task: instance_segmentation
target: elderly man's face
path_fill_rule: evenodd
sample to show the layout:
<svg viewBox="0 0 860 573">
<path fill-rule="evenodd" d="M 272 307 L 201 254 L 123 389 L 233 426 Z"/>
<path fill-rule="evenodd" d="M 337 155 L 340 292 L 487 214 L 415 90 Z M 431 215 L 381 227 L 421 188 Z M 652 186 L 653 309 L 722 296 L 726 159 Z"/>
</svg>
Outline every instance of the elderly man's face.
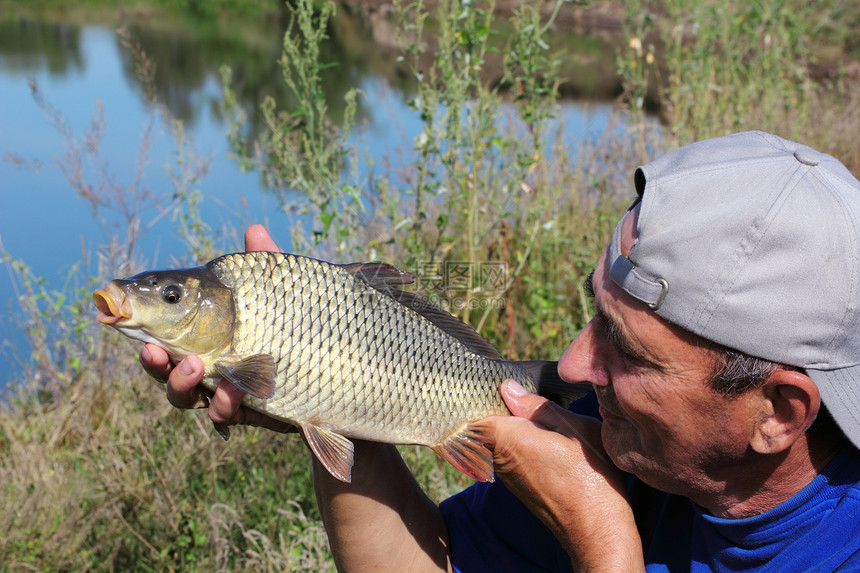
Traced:
<svg viewBox="0 0 860 573">
<path fill-rule="evenodd" d="M 710 379 L 714 365 L 714 350 L 704 347 L 701 339 L 659 318 L 644 304 L 621 290 L 608 276 L 608 264 L 605 252 L 595 270 L 592 281 L 597 311 L 594 318 L 572 343 L 559 363 L 559 373 L 568 382 L 589 382 L 594 384 L 603 418 L 602 437 L 605 449 L 618 467 L 663 490 L 696 498 L 707 491 L 720 489 L 717 482 L 730 479 L 730 474 L 750 453 L 749 443 L 756 414 L 754 403 L 741 397 L 730 399 L 711 390 Z M 635 221 L 639 207 L 626 216 L 622 230 L 622 253 L 627 255 L 635 238 Z"/>
</svg>

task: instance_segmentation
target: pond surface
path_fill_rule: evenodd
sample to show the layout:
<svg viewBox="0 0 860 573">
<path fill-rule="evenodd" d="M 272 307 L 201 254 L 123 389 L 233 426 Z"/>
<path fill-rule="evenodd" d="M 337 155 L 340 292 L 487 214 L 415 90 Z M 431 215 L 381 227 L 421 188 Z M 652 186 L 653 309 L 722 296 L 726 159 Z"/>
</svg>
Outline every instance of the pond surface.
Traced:
<svg viewBox="0 0 860 573">
<path fill-rule="evenodd" d="M 99 109 L 103 110 L 100 165 L 90 160 L 84 167 L 93 181 L 105 180 L 125 191 L 135 185 L 157 196 L 169 196 L 176 190 L 165 166 L 177 167 L 175 138 L 163 116 L 149 107 L 131 53 L 111 26 L 21 21 L 0 22 L 0 176 L 0 250 L 27 264 L 48 290 L 62 291 L 84 286 L 79 279 L 68 281 L 77 269 L 95 270 L 94 247 L 108 239 L 90 204 L 75 193 L 59 162 L 69 150 L 62 128 L 81 141 Z M 280 245 L 289 250 L 289 227 L 295 222 L 263 188 L 257 173 L 244 173 L 230 155 L 225 122 L 220 113 L 219 65 L 229 64 L 233 69 L 241 104 L 253 111 L 266 94 L 286 99 L 277 64 L 284 27 L 279 24 L 255 33 L 184 29 L 176 23 L 144 22 L 127 28 L 156 65 L 155 85 L 158 98 L 172 116 L 181 120 L 196 156 L 209 160 L 208 171 L 196 186 L 202 193 L 201 216 L 211 229 L 234 228 L 240 232 L 249 222 L 267 223 Z M 358 19 L 337 17 L 327 59 L 339 64 L 327 77 L 327 98 L 336 115 L 345 90 L 357 85 L 365 92 L 360 111 L 365 126 L 361 142 L 375 162 L 410 149 L 423 124 L 406 104 L 410 89 L 395 65 L 396 53 L 380 49 L 374 41 L 374 31 Z M 17 380 L 30 348 L 19 324 L 18 297 L 23 296 L 22 284 L 7 265 L 0 264 L 0 388 Z M 559 114 L 567 136 L 578 140 L 593 138 L 604 132 L 611 107 L 606 86 L 600 89 L 577 85 L 575 91 L 596 94 L 601 101 L 563 101 Z M 176 232 L 176 223 L 149 207 L 141 218 L 155 222 L 136 247 L 155 266 L 168 266 L 183 258 L 188 249 Z M 610 49 L 591 42 L 591 53 L 572 58 L 583 62 L 583 72 L 575 77 L 593 77 L 596 57 L 611 71 L 614 64 Z M 104 211 L 110 229 L 121 232 L 124 220 L 120 213 Z M 57 112 L 52 115 L 34 99 L 33 86 L 47 106 Z M 238 246 L 228 236 L 221 241 L 227 249 Z M 148 148 L 143 165 L 141 150 L 145 142 Z M 66 122 L 57 127 L 58 112 Z M 151 124 L 149 141 L 144 137 Z"/>
</svg>

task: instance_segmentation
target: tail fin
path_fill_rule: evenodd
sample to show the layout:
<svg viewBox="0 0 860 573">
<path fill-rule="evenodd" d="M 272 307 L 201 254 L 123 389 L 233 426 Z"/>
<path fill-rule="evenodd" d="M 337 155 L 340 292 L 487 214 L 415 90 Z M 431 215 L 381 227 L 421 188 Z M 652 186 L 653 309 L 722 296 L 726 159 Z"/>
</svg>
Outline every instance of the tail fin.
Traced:
<svg viewBox="0 0 860 573">
<path fill-rule="evenodd" d="M 583 396 L 591 390 L 591 385 L 586 383 L 568 383 L 561 378 L 558 373 L 558 363 L 554 361 L 548 361 L 533 360 L 517 362 L 534 380 L 539 394 L 555 402 L 564 407 L 568 407 L 570 403 Z"/>
</svg>

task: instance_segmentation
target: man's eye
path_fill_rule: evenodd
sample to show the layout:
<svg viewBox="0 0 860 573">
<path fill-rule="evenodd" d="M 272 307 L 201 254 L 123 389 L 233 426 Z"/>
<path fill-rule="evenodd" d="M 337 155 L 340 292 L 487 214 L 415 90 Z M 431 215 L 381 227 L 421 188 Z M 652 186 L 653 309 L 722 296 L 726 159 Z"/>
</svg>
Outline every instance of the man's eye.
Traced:
<svg viewBox="0 0 860 573">
<path fill-rule="evenodd" d="M 640 357 L 631 353 L 623 348 L 616 348 L 617 353 L 626 361 L 632 365 L 637 366 L 646 366 L 647 362 Z"/>
<path fill-rule="evenodd" d="M 647 360 L 630 350 L 617 326 L 606 318 L 601 312 L 597 312 L 594 318 L 598 331 L 602 333 L 615 355 L 621 361 L 627 366 L 637 368 L 649 367 L 653 365 Z"/>
<path fill-rule="evenodd" d="M 181 287 L 177 285 L 168 285 L 163 289 L 162 293 L 162 297 L 164 301 L 170 304 L 175 304 L 179 302 L 182 298 L 183 291 Z"/>
</svg>

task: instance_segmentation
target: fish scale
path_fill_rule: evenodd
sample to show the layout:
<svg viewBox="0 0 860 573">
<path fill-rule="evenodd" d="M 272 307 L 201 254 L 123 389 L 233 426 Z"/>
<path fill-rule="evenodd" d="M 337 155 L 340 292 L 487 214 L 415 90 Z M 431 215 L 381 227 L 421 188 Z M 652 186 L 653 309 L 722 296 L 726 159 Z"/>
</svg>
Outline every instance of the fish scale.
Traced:
<svg viewBox="0 0 860 573">
<path fill-rule="evenodd" d="M 136 339 L 162 342 L 175 359 L 194 353 L 204 362 L 207 371 L 202 383 L 214 391 L 222 375 L 247 394 L 242 403 L 271 417 L 298 425 L 315 455 L 335 477 L 349 482 L 354 450 L 349 437 L 388 442 L 427 445 L 463 472 L 481 480 L 493 480 L 491 454 L 480 442 L 481 418 L 509 414 L 498 389 L 504 379 L 513 378 L 531 392 L 539 389 L 568 399 L 584 393 L 584 388 L 566 384 L 558 378 L 554 363 L 536 361 L 520 363 L 502 360 L 497 351 L 471 328 L 416 295 L 397 289 L 397 285 L 410 281 L 412 276 L 380 263 L 339 265 L 288 254 L 259 252 L 224 255 L 197 269 L 149 272 L 113 282 L 93 295 L 100 313 L 99 320 Z M 223 436 L 229 435 L 228 428 L 216 426 Z M 175 297 L 180 286 L 183 297 Z"/>
</svg>

